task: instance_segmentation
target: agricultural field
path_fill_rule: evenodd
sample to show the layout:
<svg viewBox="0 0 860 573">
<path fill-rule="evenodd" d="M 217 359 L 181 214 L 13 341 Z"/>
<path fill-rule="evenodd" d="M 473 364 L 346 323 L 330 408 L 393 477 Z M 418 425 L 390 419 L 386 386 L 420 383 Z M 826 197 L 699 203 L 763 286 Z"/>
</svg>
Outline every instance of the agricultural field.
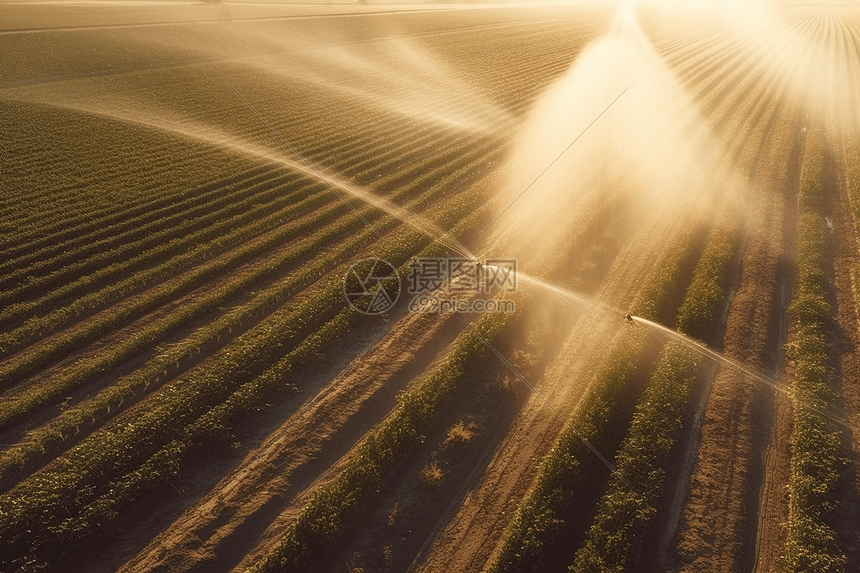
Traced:
<svg viewBox="0 0 860 573">
<path fill-rule="evenodd" d="M 860 569 L 860 340 L 860 6 L 807 3 L 609 2 L 482 4 L 93 2 L 0 2 L 0 572 L 525 572 L 834 572 Z"/>
</svg>

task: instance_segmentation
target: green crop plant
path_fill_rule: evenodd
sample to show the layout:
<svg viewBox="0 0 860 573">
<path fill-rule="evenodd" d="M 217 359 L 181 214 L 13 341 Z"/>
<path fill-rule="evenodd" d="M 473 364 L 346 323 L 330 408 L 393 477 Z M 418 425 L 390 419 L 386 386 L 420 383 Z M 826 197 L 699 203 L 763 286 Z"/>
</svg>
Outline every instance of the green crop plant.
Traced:
<svg viewBox="0 0 860 573">
<path fill-rule="evenodd" d="M 826 296 L 825 252 L 827 240 L 823 208 L 824 200 L 824 141 L 820 130 L 812 129 L 807 137 L 798 196 L 798 216 L 796 258 L 796 281 L 789 312 L 796 329 L 788 354 L 795 364 L 793 387 L 794 403 L 794 429 L 791 442 L 792 446 L 791 471 L 789 481 L 789 515 L 785 552 L 781 559 L 785 573 L 805 571 L 844 572 L 847 559 L 838 542 L 837 535 L 830 522 L 835 506 L 835 488 L 844 459 L 840 456 L 841 432 L 835 421 L 825 414 L 837 396 L 833 388 L 833 372 L 827 352 L 827 327 L 833 310 Z"/>
</svg>

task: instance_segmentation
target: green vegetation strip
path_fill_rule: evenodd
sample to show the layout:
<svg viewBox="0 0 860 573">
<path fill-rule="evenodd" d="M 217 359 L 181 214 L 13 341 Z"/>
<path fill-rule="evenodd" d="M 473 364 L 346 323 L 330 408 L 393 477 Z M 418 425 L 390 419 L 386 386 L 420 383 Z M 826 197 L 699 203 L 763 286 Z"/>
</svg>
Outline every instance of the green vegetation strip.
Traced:
<svg viewBox="0 0 860 573">
<path fill-rule="evenodd" d="M 66 411 L 54 422 L 26 435 L 26 443 L 10 449 L 0 457 L 0 483 L 7 483 L 10 477 L 25 471 L 37 460 L 61 448 L 68 435 L 79 432 L 80 427 L 94 427 L 120 408 L 126 400 L 130 404 L 141 395 L 158 387 L 169 369 L 199 352 L 205 345 L 215 343 L 249 320 L 266 312 L 294 296 L 338 264 L 341 258 L 357 250 L 372 237 L 369 232 L 359 232 L 341 244 L 342 250 L 337 253 L 325 253 L 272 286 L 254 295 L 249 302 L 218 318 L 171 350 L 158 355 L 133 373 L 113 384 L 80 406 Z M 232 295 L 260 284 L 261 280 L 281 270 L 301 255 L 324 248 L 331 238 L 324 233 L 317 233 L 285 250 L 253 272 L 242 275 L 192 304 L 186 305 L 125 340 L 121 345 L 90 360 L 84 360 L 35 390 L 0 405 L 0 427 L 16 422 L 49 403 L 60 398 L 81 385 L 155 343 L 168 332 L 208 310 L 214 309 Z M 358 217 L 348 217 L 336 225 L 354 233 L 365 225 Z"/>
<path fill-rule="evenodd" d="M 842 167 L 855 233 L 860 235 L 860 145 L 857 136 L 845 136 L 843 147 L 844 158 Z"/>
<path fill-rule="evenodd" d="M 700 356 L 680 342 L 671 342 L 662 352 L 646 389 L 638 404 L 628 433 L 615 459 L 617 473 L 611 477 L 607 490 L 601 498 L 585 543 L 577 552 L 570 570 L 580 572 L 623 572 L 629 570 L 649 533 L 666 480 L 666 464 L 679 437 L 685 405 L 698 368 Z"/>
<path fill-rule="evenodd" d="M 695 227 L 688 224 L 679 234 L 670 248 L 666 249 L 659 262 L 648 278 L 643 289 L 636 296 L 633 308 L 636 315 L 651 320 L 657 320 L 668 303 L 669 295 L 677 278 L 681 275 L 683 267 L 687 264 L 692 264 L 691 258 L 693 254 Z"/>
<path fill-rule="evenodd" d="M 0 428 L 21 420 L 52 401 L 57 400 L 140 351 L 150 348 L 168 333 L 203 313 L 219 306 L 231 297 L 280 272 L 303 257 L 324 249 L 335 240 L 342 241 L 338 248 L 342 256 L 356 250 L 370 238 L 366 233 L 353 234 L 364 225 L 359 217 L 349 216 L 336 220 L 312 235 L 276 253 L 275 257 L 213 291 L 192 304 L 187 305 L 148 326 L 116 347 L 90 359 L 83 360 L 47 382 L 0 405 Z M 185 291 L 224 270 L 226 260 L 236 262 L 267 249 L 271 249 L 302 232 L 312 229 L 346 208 L 342 203 L 336 203 L 292 224 L 287 225 L 266 239 L 246 245 L 223 260 L 218 260 L 195 271 L 174 287 L 157 291 L 118 313 L 59 337 L 34 353 L 29 353 L 0 369 L 0 382 L 11 380 L 58 354 L 68 351 L 83 340 L 104 332 L 132 313 L 140 313 L 140 307 L 149 308 L 180 288 Z M 296 272 L 267 291 L 258 294 L 243 308 L 245 316 L 225 316 L 209 325 L 204 337 L 196 336 L 197 344 L 184 344 L 182 356 L 175 361 L 186 358 L 215 336 L 219 338 L 249 316 L 281 303 L 333 268 L 335 262 L 330 258 L 323 257 L 310 264 L 309 268 Z M 15 472 L 25 468 L 40 452 L 44 453 L 45 439 L 64 440 L 63 432 L 70 433 L 69 422 L 45 430 L 34 442 L 14 449 L 0 461 L 0 477 L 4 477 L 7 468 Z M 100 397 L 98 410 L 109 410 L 118 395 L 128 399 L 129 387 L 145 387 L 151 379 L 141 377 L 151 368 L 145 368 L 135 376 L 131 386 L 126 382 L 110 389 Z M 434 198 L 445 185 L 435 185 L 410 202 L 409 209 L 416 210 Z M 372 207 L 364 207 L 361 211 L 366 219 L 374 220 L 376 213 Z M 469 168 L 457 171 L 461 180 L 473 175 Z M 395 194 L 397 198 L 411 194 L 411 186 Z M 95 413 L 88 407 L 86 417 L 95 417 Z M 393 222 L 389 219 L 384 225 L 392 226 Z M 77 433 L 80 422 L 73 424 Z"/>
<path fill-rule="evenodd" d="M 625 394 L 639 368 L 637 363 L 645 349 L 646 335 L 638 328 L 625 328 L 607 354 L 599 359 L 601 364 L 582 399 L 550 452 L 542 459 L 532 488 L 505 529 L 499 551 L 491 565 L 490 572 L 546 571 L 557 567 L 556 554 L 564 544 L 569 542 L 565 537 L 567 531 L 566 522 L 570 517 L 587 510 L 587 505 L 598 496 L 609 471 L 595 455 L 585 442 L 601 452 L 615 451 L 623 436 L 619 429 L 628 426 L 633 408 L 630 396 Z M 690 256 L 693 228 L 681 230 L 672 245 L 656 264 L 636 302 L 637 315 L 654 319 L 658 309 L 665 305 L 669 292 Z"/>
<path fill-rule="evenodd" d="M 187 204 L 197 205 L 209 196 L 220 197 L 226 189 L 248 190 L 283 172 L 283 166 L 268 163 L 248 170 L 237 176 L 232 176 L 205 185 L 188 194 L 184 189 L 150 190 L 144 203 L 130 207 L 108 207 L 103 214 L 97 210 L 89 211 L 76 226 L 65 211 L 57 232 L 46 234 L 45 229 L 35 237 L 22 235 L 18 250 L 24 251 L 16 260 L 0 263 L 0 272 L 6 273 L 7 267 L 18 268 L 29 262 L 36 262 L 36 270 L 54 261 L 65 260 L 71 253 L 87 255 L 98 247 L 128 237 L 140 237 L 147 230 L 147 224 L 158 224 L 162 229 L 164 220 Z M 361 150 L 347 141 L 334 145 L 328 138 L 320 146 L 321 160 L 331 171 L 338 172 L 356 168 L 354 154 L 332 155 L 331 149 L 351 149 L 356 153 Z M 391 138 L 402 129 L 402 121 L 391 120 L 382 124 L 377 122 L 372 133 L 364 133 L 365 146 L 379 151 L 392 145 Z M 396 171 L 381 159 L 375 160 L 371 154 L 366 161 L 378 174 Z M 423 131 L 416 141 L 430 140 L 438 144 L 442 128 Z M 56 199 L 56 189 L 49 194 L 52 206 Z M 4 288 L 11 277 L 3 276 L 0 281 Z M 303 113 L 294 115 L 308 121 Z M 300 127 L 295 127 L 290 132 L 295 134 Z M 15 239 L 14 234 L 3 239 Z M 167 154 L 174 161 L 174 154 Z"/>
<path fill-rule="evenodd" d="M 41 344 L 18 354 L 0 366 L 0 389 L 13 384 L 36 370 L 47 366 L 74 351 L 122 327 L 220 277 L 228 274 L 249 261 L 294 240 L 304 233 L 310 232 L 325 219 L 311 217 L 284 224 L 298 210 L 316 206 L 318 215 L 335 215 L 339 212 L 345 213 L 345 206 L 341 209 L 321 206 L 329 200 L 327 191 L 311 195 L 299 204 L 289 207 L 270 220 L 258 221 L 253 229 L 266 232 L 242 245 L 199 265 L 175 279 L 162 284 L 111 311 L 105 312 L 80 325 L 59 334 Z M 176 326 L 182 323 L 176 321 L 177 315 L 195 316 L 196 312 L 211 306 L 203 302 L 215 297 L 214 304 L 219 306 L 228 299 L 211 292 L 168 319 Z M 253 279 L 256 273 L 243 273 L 240 277 L 219 288 L 214 292 L 236 294 L 236 289 L 249 288 L 255 283 L 244 284 L 244 280 Z M 92 372 L 104 371 L 115 363 L 108 351 L 100 354 L 95 360 L 102 364 Z M 215 249 L 238 238 L 232 234 L 207 246 Z M 215 254 L 202 246 L 194 251 L 202 259 Z M 274 271 L 271 260 L 258 266 L 258 271 Z M 240 237 L 248 235 L 249 229 L 236 229 Z M 157 338 L 152 338 L 145 343 L 151 346 Z M 79 370 L 89 360 L 73 367 Z M 295 255 L 295 247 L 289 247 L 290 255 Z M 70 368 L 60 376 L 68 376 Z M 102 293 L 93 296 L 106 296 Z"/>
<path fill-rule="evenodd" d="M 149 139 L 147 158 L 162 153 L 164 165 L 159 168 L 148 162 L 145 171 L 147 179 L 137 181 L 141 193 L 116 204 L 116 188 L 111 186 L 110 179 L 120 174 L 99 172 L 94 179 L 59 182 L 49 176 L 43 178 L 51 169 L 35 169 L 32 178 L 22 174 L 15 182 L 28 193 L 26 198 L 19 198 L 15 205 L 22 217 L 14 217 L 12 212 L 7 223 L 10 232 L 0 237 L 0 257 L 7 262 L 31 258 L 30 253 L 56 252 L 64 247 L 71 249 L 89 241 L 94 242 L 125 220 L 133 220 L 151 211 L 158 212 L 187 191 L 188 182 L 174 176 L 177 170 L 201 174 L 194 162 L 207 157 L 211 152 L 204 148 L 181 155 L 174 146 L 153 146 Z M 223 185 L 239 184 L 242 179 L 257 172 L 261 167 L 241 156 L 221 156 L 216 169 L 206 171 L 208 178 L 217 178 L 200 191 Z M 81 132 L 80 125 L 71 125 L 64 131 L 68 134 Z M 31 142 L 30 150 L 43 150 L 43 143 Z M 28 164 L 35 168 L 34 153 L 26 154 Z M 94 195 L 111 198 L 107 201 L 93 201 Z M 87 194 L 78 194 L 81 188 L 87 189 Z M 125 138 L 120 138 L 123 145 L 129 144 Z M 112 137 L 117 136 L 114 128 Z"/>
<path fill-rule="evenodd" d="M 278 251 L 274 257 L 251 272 L 241 275 L 192 304 L 186 305 L 131 337 L 117 348 L 70 368 L 47 384 L 16 400 L 0 405 L 0 426 L 22 418 L 39 407 L 59 398 L 78 385 L 118 364 L 133 354 L 151 346 L 165 333 L 205 311 L 224 303 L 230 295 L 260 286 L 265 277 L 277 276 L 277 272 L 301 255 L 322 250 L 324 254 L 268 288 L 254 294 L 251 300 L 215 320 L 179 344 L 153 358 L 133 373 L 121 379 L 82 404 L 64 412 L 53 422 L 27 434 L 23 444 L 9 449 L 0 456 L 0 487 L 5 487 L 43 459 L 65 448 L 68 437 L 88 428 L 96 427 L 126 405 L 132 404 L 144 393 L 158 388 L 170 369 L 197 354 L 205 345 L 215 343 L 254 317 L 284 302 L 328 272 L 345 257 L 355 253 L 371 238 L 368 230 L 354 234 L 365 225 L 358 217 L 344 217 L 289 248 Z M 339 244 L 336 252 L 324 248 L 335 238 L 340 238 L 345 230 L 353 234 Z M 374 220 L 372 207 L 361 210 L 366 219 Z M 394 221 L 378 223 L 377 228 L 384 232 Z M 421 196 L 415 203 L 423 203 L 429 197 Z M 332 236 L 331 229 L 342 231 Z M 324 220 L 328 209 L 321 211 Z"/>
<path fill-rule="evenodd" d="M 843 145 L 844 155 L 842 167 L 851 212 L 855 236 L 860 236 L 860 149 L 856 137 L 846 137 Z M 860 313 L 860 264 L 854 264 L 851 269 L 851 284 L 856 313 Z"/>
<path fill-rule="evenodd" d="M 730 216 L 711 232 L 707 246 L 694 272 L 693 278 L 678 313 L 678 329 L 689 336 L 704 339 L 713 331 L 719 318 L 718 313 L 724 305 L 727 295 L 728 275 L 731 262 L 737 253 L 740 245 L 740 231 L 737 221 Z"/>
<path fill-rule="evenodd" d="M 88 537 L 105 525 L 136 497 L 168 479 L 181 465 L 183 453 L 188 449 L 223 433 L 217 422 L 235 418 L 263 394 L 253 386 L 243 385 L 261 376 L 276 376 L 266 372 L 289 352 L 304 341 L 308 350 L 330 341 L 314 342 L 313 336 L 324 323 L 349 324 L 339 314 L 346 306 L 341 283 L 344 267 L 340 267 L 298 301 L 278 311 L 227 346 L 212 360 L 158 391 L 130 416 L 94 433 L 42 471 L 23 481 L 0 499 L 0 554 L 10 560 L 31 556 L 44 563 L 56 559 L 74 542 Z M 379 256 L 399 267 L 431 240 L 410 228 L 402 227 L 377 243 L 369 254 Z M 474 209 L 484 199 L 479 191 L 471 190 L 432 210 L 429 218 L 441 227 L 450 228 L 467 215 L 474 217 Z M 343 251 L 337 247 L 325 256 L 334 263 Z M 366 229 L 355 238 L 362 242 L 371 231 Z M 329 333 L 344 332 L 341 328 L 330 326 Z M 216 413 L 204 418 L 214 408 Z"/>
<path fill-rule="evenodd" d="M 100 308 L 118 301 L 179 272 L 192 264 L 199 263 L 223 251 L 238 240 L 246 240 L 260 232 L 266 222 L 278 216 L 277 212 L 258 222 L 253 218 L 262 214 L 259 209 L 271 209 L 266 206 L 216 226 L 231 232 L 207 243 L 201 234 L 213 235 L 214 229 L 205 228 L 182 240 L 182 245 L 192 241 L 195 247 L 153 267 L 134 274 L 123 280 L 81 297 L 67 306 L 55 309 L 44 315 L 31 318 L 16 330 L 0 335 L 0 356 L 22 347 Z M 465 153 L 461 148 L 469 144 L 465 141 L 459 141 L 460 149 L 451 152 L 448 163 L 440 162 L 438 157 L 432 156 L 414 166 L 419 175 L 391 195 L 390 200 L 401 201 L 423 187 L 437 188 L 440 180 L 451 180 L 449 174 L 465 168 L 474 173 L 478 169 L 477 160 L 498 153 L 499 145 L 492 141 L 470 146 Z M 0 321 L 27 316 L 39 304 L 44 306 L 61 296 L 66 296 L 75 289 L 87 288 L 104 283 L 107 276 L 114 274 L 113 264 L 48 294 L 38 301 L 17 304 L 4 309 L 0 316 Z M 143 253 L 139 256 L 158 261 L 166 252 L 178 249 L 177 240 Z M 130 263 L 126 261 L 117 265 L 127 268 Z M 332 208 L 342 210 L 343 205 L 339 204 Z M 319 219 L 321 213 L 317 213 L 314 218 Z M 285 197 L 279 201 L 289 202 Z"/>
<path fill-rule="evenodd" d="M 122 258 L 129 258 L 131 252 L 138 253 L 156 244 L 177 236 L 191 220 L 215 212 L 226 203 L 238 205 L 260 192 L 262 185 L 267 189 L 280 187 L 279 182 L 287 183 L 299 177 L 278 170 L 269 169 L 236 185 L 227 183 L 219 186 L 207 185 L 193 190 L 185 196 L 174 196 L 175 201 L 163 206 L 120 221 L 115 225 L 100 230 L 108 236 L 100 239 L 84 236 L 77 240 L 50 246 L 40 249 L 16 260 L 0 264 L 0 288 L 4 289 L 0 302 L 5 302 L 7 297 L 18 300 L 28 292 L 22 288 L 35 284 L 40 286 L 44 292 L 45 283 L 39 284 L 41 277 L 86 261 L 88 268 L 94 270 L 98 268 L 105 251 L 121 250 Z M 57 275 L 55 285 L 70 281 L 73 274 Z M 168 229 L 175 231 L 172 235 L 162 235 Z M 251 202 L 259 203 L 260 199 L 256 198 Z"/>
<path fill-rule="evenodd" d="M 702 356 L 681 342 L 673 341 L 663 349 L 645 391 L 636 408 L 630 428 L 615 460 L 616 470 L 601 500 L 584 544 L 577 552 L 570 570 L 580 572 L 623 572 L 631 569 L 649 542 L 653 541 L 653 526 L 658 504 L 665 491 L 667 468 L 672 454 L 681 436 L 684 412 Z M 694 271 L 694 275 L 679 311 L 679 330 L 704 335 L 716 327 L 721 309 L 727 298 L 728 271 L 739 245 L 738 226 L 731 219 L 711 232 L 708 244 Z"/>
<path fill-rule="evenodd" d="M 114 312 L 98 318 L 80 327 L 60 335 L 31 351 L 24 353 L 0 367 L 0 388 L 11 385 L 24 375 L 127 323 L 137 319 L 178 297 L 189 293 L 249 260 L 272 249 L 284 247 L 282 251 L 251 272 L 241 275 L 193 302 L 140 330 L 113 349 L 81 362 L 54 377 L 48 386 L 36 388 L 35 395 L 45 394 L 47 399 L 75 388 L 95 375 L 107 371 L 140 350 L 150 348 L 165 333 L 180 326 L 201 313 L 216 308 L 231 296 L 253 287 L 254 281 L 276 272 L 329 244 L 333 236 L 340 237 L 358 229 L 362 223 L 357 217 L 346 217 L 287 247 L 286 243 L 319 226 L 327 215 L 348 213 L 346 207 L 338 203 L 319 209 L 316 216 L 285 225 L 259 240 L 255 240 L 193 270 L 177 280 L 156 289 Z M 219 240 L 200 246 L 181 258 L 206 260 L 218 250 L 259 228 L 254 224 L 251 229 L 240 229 Z M 22 409 L 14 405 L 29 400 L 29 392 L 0 404 L 0 427 L 8 424 L 12 413 Z M 143 273 L 106 290 L 122 292 L 127 283 L 145 283 L 150 273 Z M 271 219 L 260 220 L 259 225 L 274 227 L 288 217 L 289 210 Z M 325 191 L 308 198 L 310 204 L 319 204 L 327 200 Z M 109 295 L 101 291 L 91 296 L 97 299 Z M 49 387 L 56 387 L 58 391 L 48 391 Z M 170 261 L 163 266 L 172 266 Z"/>
<path fill-rule="evenodd" d="M 516 315 L 501 313 L 490 313 L 484 315 L 458 336 L 453 349 L 443 361 L 412 384 L 410 388 L 400 395 L 397 406 L 378 427 L 367 433 L 339 476 L 331 483 L 318 487 L 313 493 L 310 500 L 276 546 L 251 570 L 255 573 L 300 572 L 308 571 L 350 519 L 356 517 L 367 502 L 378 490 L 385 473 L 406 450 L 420 440 L 422 430 L 430 422 L 441 403 L 455 391 L 465 375 L 486 351 L 485 341 L 492 343 L 503 333 Z"/>
<path fill-rule="evenodd" d="M 128 269 L 135 261 L 115 262 L 106 261 L 106 266 L 65 286 L 48 293 L 37 300 L 15 304 L 5 308 L 0 315 L 0 323 L 19 321 L 30 315 L 17 329 L 0 335 L 0 353 L 9 353 L 106 306 L 120 301 L 141 291 L 151 285 L 155 285 L 252 239 L 261 233 L 270 231 L 282 225 L 291 217 L 330 201 L 330 195 L 317 184 L 308 190 L 309 198 L 297 201 L 292 198 L 292 194 L 205 228 L 200 229 L 181 239 L 177 238 L 142 253 L 134 258 L 152 266 L 116 278 L 115 272 Z M 64 307 L 57 304 L 76 294 L 82 295 Z M 38 310 L 47 311 L 42 316 L 31 316 Z"/>
<path fill-rule="evenodd" d="M 854 264 L 851 268 L 851 279 L 852 289 L 854 301 L 856 312 L 860 313 L 860 264 Z"/>
<path fill-rule="evenodd" d="M 838 396 L 833 389 L 833 372 L 827 352 L 826 328 L 831 319 L 832 309 L 826 295 L 825 253 L 827 233 L 822 206 L 824 199 L 824 146 L 822 133 L 814 129 L 809 132 L 803 161 L 798 199 L 799 218 L 797 227 L 796 284 L 788 314 L 795 320 L 796 332 L 789 347 L 788 358 L 795 361 L 794 392 L 794 427 L 789 485 L 789 509 L 788 534 L 782 564 L 785 573 L 812 571 L 823 572 L 845 571 L 846 557 L 839 545 L 836 532 L 828 522 L 835 508 L 834 495 L 840 469 L 845 462 L 840 456 L 841 432 L 836 422 L 824 413 Z"/>
</svg>

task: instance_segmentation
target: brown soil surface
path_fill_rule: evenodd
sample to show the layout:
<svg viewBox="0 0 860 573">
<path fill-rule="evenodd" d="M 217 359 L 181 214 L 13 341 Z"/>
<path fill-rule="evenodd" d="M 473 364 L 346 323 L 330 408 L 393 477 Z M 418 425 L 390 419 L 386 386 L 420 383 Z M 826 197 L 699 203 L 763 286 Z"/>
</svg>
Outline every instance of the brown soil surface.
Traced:
<svg viewBox="0 0 860 573">
<path fill-rule="evenodd" d="M 793 412 L 791 400 L 785 393 L 777 392 L 775 396 L 775 404 L 774 423 L 770 432 L 770 440 L 765 451 L 763 483 L 761 489 L 754 566 L 753 571 L 757 573 L 780 572 L 779 559 L 783 553 L 787 534 L 786 525 L 789 516 L 788 485 L 790 474 L 791 446 L 791 438 L 793 427 Z M 780 378 L 781 386 L 790 383 L 786 375 Z"/>
<path fill-rule="evenodd" d="M 457 332 L 457 317 L 440 320 L 438 316 L 411 313 L 400 320 L 361 357 L 307 401 L 261 444 L 247 455 L 229 475 L 155 537 L 147 547 L 120 569 L 127 572 L 167 569 L 172 571 L 229 570 L 244 560 L 259 558 L 277 539 L 291 508 L 300 507 L 305 494 L 313 485 L 334 475 L 360 437 L 390 409 L 397 394 Z"/>
<path fill-rule="evenodd" d="M 479 483 L 471 489 L 456 514 L 437 535 L 426 557 L 416 570 L 421 572 L 452 571 L 470 573 L 484 570 L 508 521 L 529 489 L 534 478 L 540 458 L 549 450 L 562 427 L 561 422 L 537 399 L 532 399 L 520 414 L 488 465 Z"/>
<path fill-rule="evenodd" d="M 384 481 L 380 493 L 358 523 L 349 528 L 333 546 L 333 552 L 318 565 L 319 570 L 336 571 L 346 564 L 353 569 L 361 567 L 365 571 L 404 571 L 417 564 L 439 532 L 465 503 L 472 505 L 469 494 L 485 472 L 500 444 L 508 434 L 528 392 L 496 356 L 488 352 L 466 377 L 459 391 L 447 401 L 426 433 L 423 445 L 402 460 Z M 521 375 L 532 378 L 541 371 L 545 350 L 532 344 L 521 345 L 516 351 L 500 348 Z M 467 442 L 454 441 L 446 445 L 449 429 L 462 422 L 473 435 Z M 429 482 L 421 473 L 432 464 L 442 471 L 439 483 Z M 461 564 L 452 564 L 454 572 L 469 570 Z M 519 458 L 518 463 L 528 465 L 529 460 Z"/>
<path fill-rule="evenodd" d="M 700 447 L 678 535 L 677 557 L 681 571 L 734 571 L 752 566 L 757 534 L 759 497 L 764 473 L 764 457 L 772 421 L 773 390 L 760 382 L 725 366 L 715 381 L 703 416 Z M 723 345 L 725 356 L 743 363 L 769 370 L 773 367 L 775 349 L 779 341 L 779 260 L 784 250 L 784 198 L 793 178 L 785 178 L 785 168 L 791 164 L 789 149 L 770 148 L 771 160 L 765 163 L 772 171 L 761 173 L 758 181 L 763 190 L 751 220 L 752 225 L 742 259 L 739 287 L 731 303 Z"/>
</svg>

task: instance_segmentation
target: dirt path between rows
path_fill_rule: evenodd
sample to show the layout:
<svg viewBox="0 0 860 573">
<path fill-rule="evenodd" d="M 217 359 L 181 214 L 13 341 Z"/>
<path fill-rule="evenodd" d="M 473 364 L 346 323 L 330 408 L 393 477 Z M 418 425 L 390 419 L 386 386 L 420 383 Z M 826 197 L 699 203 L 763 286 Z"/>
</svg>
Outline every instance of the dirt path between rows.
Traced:
<svg viewBox="0 0 860 573">
<path fill-rule="evenodd" d="M 427 314 L 410 313 L 399 321 L 359 359 L 355 361 L 292 415 L 258 447 L 248 454 L 232 472 L 156 537 L 147 547 L 121 568 L 122 572 L 177 571 L 229 571 L 244 559 L 252 561 L 270 548 L 283 528 L 286 517 L 282 513 L 325 475 L 333 474 L 362 435 L 392 407 L 397 392 L 425 367 L 459 330 L 456 319 Z"/>
<path fill-rule="evenodd" d="M 428 573 L 442 571 L 469 573 L 481 571 L 489 559 L 509 520 L 528 491 L 536 474 L 540 457 L 547 453 L 562 427 L 561 422 L 537 399 L 532 399 L 520 414 L 505 439 L 500 445 L 477 486 L 469 492 L 457 512 L 433 538 L 433 543 L 425 556 L 420 556 L 415 570 Z"/>
<path fill-rule="evenodd" d="M 764 478 L 765 455 L 772 425 L 773 389 L 732 369 L 724 367 L 714 382 L 702 421 L 700 446 L 678 534 L 677 555 L 679 570 L 693 572 L 711 571 L 720 572 L 752 568 L 759 520 L 759 498 Z M 770 168 L 761 173 L 759 180 L 762 192 L 750 221 L 752 226 L 742 258 L 740 284 L 730 306 L 723 347 L 726 357 L 769 371 L 774 367 L 779 341 L 778 317 L 780 312 L 779 277 L 780 259 L 785 251 L 783 227 L 785 223 L 784 204 L 786 191 L 797 178 L 785 170 L 798 146 L 795 140 L 793 154 L 778 144 L 770 149 L 771 159 L 763 164 Z"/>
<path fill-rule="evenodd" d="M 532 485 L 541 458 L 550 450 L 563 424 L 546 406 L 540 398 L 532 396 L 515 420 L 506 437 L 499 446 L 478 484 L 469 492 L 456 513 L 449 521 L 442 523 L 429 550 L 421 561 L 413 565 L 413 570 L 428 573 L 439 571 L 452 571 L 470 573 L 482 571 L 492 556 L 507 524 Z M 555 407 L 574 402 L 585 390 L 589 376 L 585 369 L 590 361 L 582 358 L 593 354 L 598 346 L 611 338 L 605 327 L 598 332 L 591 328 L 580 329 L 565 342 L 558 361 L 537 388 Z"/>
<path fill-rule="evenodd" d="M 749 518 L 750 496 L 755 479 L 754 460 L 756 433 L 767 429 L 759 427 L 757 403 L 760 399 L 761 390 L 756 380 L 747 380 L 732 369 L 724 368 L 715 379 L 702 421 L 700 446 L 680 529 L 679 555 L 682 571 L 730 571 L 739 569 L 744 543 L 744 536 Z M 768 344 L 767 333 L 771 319 L 772 297 L 768 287 L 775 282 L 776 258 L 768 247 L 768 241 L 760 236 L 751 238 L 743 259 L 741 286 L 731 305 L 724 346 L 726 355 L 743 363 L 761 366 Z"/>
<path fill-rule="evenodd" d="M 781 571 L 779 560 L 784 551 L 787 534 L 786 525 L 789 515 L 788 483 L 790 476 L 791 444 L 794 414 L 790 397 L 782 392 L 775 395 L 774 414 L 774 423 L 770 432 L 770 438 L 764 457 L 764 478 L 760 493 L 759 516 L 757 525 L 756 552 L 753 567 L 754 573 L 767 573 Z M 779 384 L 785 386 L 790 385 L 790 374 L 784 374 L 778 380 Z"/>
<path fill-rule="evenodd" d="M 780 570 L 779 560 L 784 551 L 787 534 L 786 525 L 789 513 L 788 484 L 790 476 L 791 442 L 794 415 L 791 396 L 787 393 L 791 386 L 793 371 L 790 365 L 785 365 L 785 354 L 782 348 L 788 338 L 788 306 L 792 297 L 793 273 L 787 261 L 794 261 L 797 214 L 795 194 L 787 191 L 783 197 L 784 213 L 782 227 L 781 257 L 783 262 L 777 270 L 774 305 L 775 321 L 775 353 L 771 363 L 778 388 L 783 390 L 765 391 L 764 418 L 773 422 L 766 432 L 762 466 L 763 473 L 758 493 L 758 517 L 755 527 L 754 552 L 751 565 L 754 573 L 767 573 Z M 799 169 L 799 157 L 793 164 Z"/>
</svg>

